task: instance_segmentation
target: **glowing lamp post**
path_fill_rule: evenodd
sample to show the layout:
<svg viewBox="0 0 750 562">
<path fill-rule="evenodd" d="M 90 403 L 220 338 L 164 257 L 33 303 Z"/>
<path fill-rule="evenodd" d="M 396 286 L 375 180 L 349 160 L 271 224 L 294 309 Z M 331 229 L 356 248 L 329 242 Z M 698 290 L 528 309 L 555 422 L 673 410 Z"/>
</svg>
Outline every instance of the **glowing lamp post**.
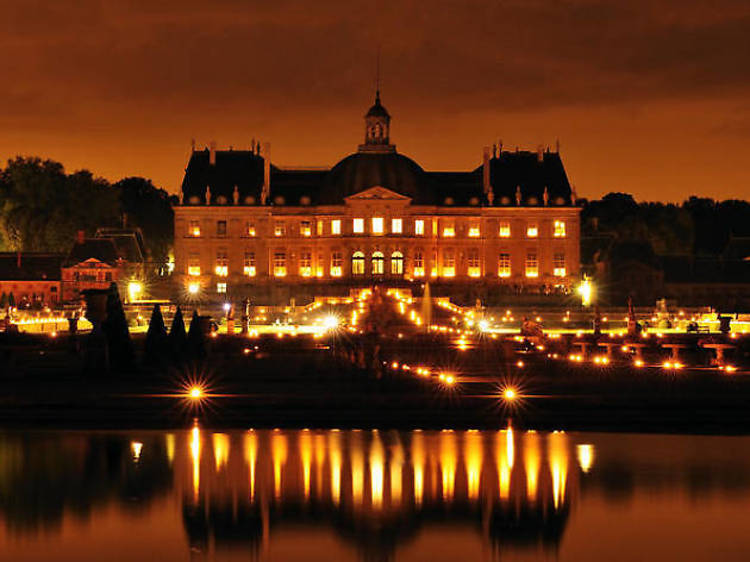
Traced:
<svg viewBox="0 0 750 562">
<path fill-rule="evenodd" d="M 579 286 L 577 290 L 581 298 L 582 306 L 590 306 L 593 298 L 594 290 L 593 285 L 588 277 L 585 276 L 583 280 Z"/>
<path fill-rule="evenodd" d="M 143 292 L 143 284 L 139 281 L 133 280 L 128 283 L 127 287 L 128 297 L 130 302 L 137 301 L 141 296 Z"/>
</svg>

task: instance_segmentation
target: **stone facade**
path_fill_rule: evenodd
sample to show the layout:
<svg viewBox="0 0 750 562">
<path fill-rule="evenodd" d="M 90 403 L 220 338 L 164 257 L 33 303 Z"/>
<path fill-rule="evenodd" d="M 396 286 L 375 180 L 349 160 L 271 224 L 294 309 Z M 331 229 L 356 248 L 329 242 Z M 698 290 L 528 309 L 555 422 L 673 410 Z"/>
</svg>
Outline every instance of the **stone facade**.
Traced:
<svg viewBox="0 0 750 562">
<path fill-rule="evenodd" d="M 478 284 L 509 287 L 516 291 L 544 292 L 567 291 L 579 277 L 580 214 L 557 153 L 546 151 L 528 152 L 485 149 L 484 164 L 472 172 L 426 172 L 390 145 L 390 117 L 378 98 L 366 117 L 365 144 L 330 170 L 285 170 L 270 165 L 267 150 L 237 151 L 194 151 L 182 185 L 182 204 L 175 208 L 175 273 L 186 291 L 207 295 L 246 294 L 263 285 L 313 286 L 321 295 L 334 286 L 355 286 L 380 282 L 403 286 L 429 282 L 444 285 Z"/>
</svg>

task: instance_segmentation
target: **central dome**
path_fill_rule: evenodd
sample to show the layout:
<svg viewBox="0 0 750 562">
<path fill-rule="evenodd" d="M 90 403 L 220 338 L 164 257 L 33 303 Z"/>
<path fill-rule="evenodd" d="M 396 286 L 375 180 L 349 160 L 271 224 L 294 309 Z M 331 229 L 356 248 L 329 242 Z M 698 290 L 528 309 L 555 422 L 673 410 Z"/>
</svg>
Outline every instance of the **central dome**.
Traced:
<svg viewBox="0 0 750 562">
<path fill-rule="evenodd" d="M 348 156 L 336 164 L 327 175 L 323 189 L 320 194 L 321 204 L 343 204 L 345 198 L 375 186 L 380 186 L 421 202 L 431 199 L 429 190 L 426 185 L 424 170 L 413 160 L 394 151 L 385 153 L 358 152 Z"/>
</svg>

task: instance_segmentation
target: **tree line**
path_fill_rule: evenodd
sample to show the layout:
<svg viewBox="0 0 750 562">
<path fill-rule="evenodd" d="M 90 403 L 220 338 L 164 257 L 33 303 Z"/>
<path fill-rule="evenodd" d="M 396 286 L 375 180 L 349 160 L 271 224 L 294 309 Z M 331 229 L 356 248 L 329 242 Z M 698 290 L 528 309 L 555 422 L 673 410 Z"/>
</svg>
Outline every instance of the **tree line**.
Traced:
<svg viewBox="0 0 750 562">
<path fill-rule="evenodd" d="M 8 161 L 4 168 L 0 168 L 0 251 L 69 252 L 78 230 L 83 230 L 90 236 L 100 227 L 126 226 L 141 228 L 150 260 L 157 262 L 166 262 L 173 242 L 173 205 L 178 199 L 152 184 L 150 180 L 139 177 L 128 177 L 113 183 L 95 176 L 88 169 L 67 173 L 62 164 L 53 160 L 19 156 Z"/>
</svg>

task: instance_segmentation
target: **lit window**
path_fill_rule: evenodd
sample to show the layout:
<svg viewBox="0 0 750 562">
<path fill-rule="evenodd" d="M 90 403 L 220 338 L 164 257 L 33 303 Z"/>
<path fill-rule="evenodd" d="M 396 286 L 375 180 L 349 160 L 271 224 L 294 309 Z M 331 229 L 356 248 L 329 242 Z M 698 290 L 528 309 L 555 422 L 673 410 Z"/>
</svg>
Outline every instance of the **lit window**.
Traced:
<svg viewBox="0 0 750 562">
<path fill-rule="evenodd" d="M 301 252 L 299 260 L 299 272 L 302 277 L 312 277 L 312 256 L 311 252 Z"/>
<path fill-rule="evenodd" d="M 377 251 L 372 253 L 372 273 L 375 275 L 380 275 L 384 274 L 384 257 L 383 252 Z"/>
<path fill-rule="evenodd" d="M 538 227 L 536 223 L 530 223 L 527 225 L 527 229 L 526 233 L 528 238 L 536 238 L 538 235 Z"/>
<path fill-rule="evenodd" d="M 478 222 L 473 222 L 469 225 L 468 236 L 471 237 L 479 237 L 480 235 L 480 226 Z"/>
<path fill-rule="evenodd" d="M 511 258 L 509 253 L 500 253 L 498 263 L 498 276 L 503 278 L 507 278 L 511 276 Z"/>
<path fill-rule="evenodd" d="M 225 237 L 227 234 L 227 222 L 224 220 L 220 220 L 222 221 L 217 221 L 217 237 Z"/>
<path fill-rule="evenodd" d="M 322 236 L 323 235 L 324 225 L 324 221 L 322 220 L 318 220 L 317 223 L 317 234 L 318 236 Z"/>
<path fill-rule="evenodd" d="M 565 221 L 559 220 L 554 220 L 554 228 L 553 233 L 554 237 L 562 238 L 566 237 L 566 225 Z"/>
<path fill-rule="evenodd" d="M 200 276 L 201 274 L 200 259 L 198 255 L 191 255 L 188 261 L 188 275 L 193 276 Z"/>
<path fill-rule="evenodd" d="M 256 274 L 256 269 L 255 252 L 246 252 L 244 258 L 244 264 L 243 271 L 244 275 L 250 277 L 254 277 Z"/>
<path fill-rule="evenodd" d="M 343 255 L 341 252 L 333 252 L 331 258 L 331 272 L 330 270 L 331 277 L 342 277 Z"/>
<path fill-rule="evenodd" d="M 247 223 L 246 221 L 246 226 L 245 230 L 248 237 L 255 237 L 256 235 L 256 231 L 255 224 L 252 222 L 248 221 Z"/>
<path fill-rule="evenodd" d="M 274 253 L 273 266 L 273 273 L 275 277 L 285 277 L 287 273 L 286 262 L 286 255 L 283 251 Z"/>
<path fill-rule="evenodd" d="M 391 275 L 403 275 L 404 269 L 404 258 L 402 253 L 398 251 L 392 253 L 391 258 Z"/>
<path fill-rule="evenodd" d="M 357 250 L 352 256 L 352 275 L 364 275 L 365 271 L 365 256 L 363 252 Z"/>
<path fill-rule="evenodd" d="M 312 233 L 311 221 L 302 221 L 300 224 L 300 235 L 306 237 L 310 237 Z"/>
<path fill-rule="evenodd" d="M 322 254 L 318 254 L 317 256 L 316 273 L 316 277 L 321 278 L 324 276 L 324 272 L 325 264 L 324 259 Z"/>
<path fill-rule="evenodd" d="M 455 256 L 452 250 L 445 250 L 443 254 L 443 264 L 442 275 L 445 277 L 455 277 Z"/>
<path fill-rule="evenodd" d="M 421 250 L 416 250 L 413 256 L 413 277 L 424 277 L 425 272 L 424 265 L 424 259 L 423 254 Z"/>
<path fill-rule="evenodd" d="M 538 258 L 536 252 L 531 252 L 526 255 L 525 271 L 526 277 L 531 278 L 538 278 Z"/>
<path fill-rule="evenodd" d="M 556 277 L 566 277 L 566 272 L 565 253 L 555 253 L 553 257 L 553 275 Z"/>
<path fill-rule="evenodd" d="M 499 229 L 499 236 L 502 238 L 509 238 L 511 235 L 511 230 L 510 223 L 508 222 L 500 222 Z"/>
<path fill-rule="evenodd" d="M 217 282 L 217 293 L 221 294 L 225 294 L 227 291 L 227 283 L 223 282 L 219 282 L 218 284 Z"/>
<path fill-rule="evenodd" d="M 437 277 L 438 275 L 438 256 L 437 251 L 433 251 L 432 256 L 432 258 L 430 274 L 431 277 Z"/>
<path fill-rule="evenodd" d="M 454 237 L 455 235 L 455 225 L 453 221 L 446 221 L 443 226 L 443 237 Z"/>
<path fill-rule="evenodd" d="M 364 219 L 362 218 L 354 218 L 353 221 L 353 233 L 357 234 L 361 234 L 364 233 Z"/>
<path fill-rule="evenodd" d="M 274 235 L 278 237 L 284 236 L 286 231 L 284 222 L 276 222 L 274 226 Z"/>
<path fill-rule="evenodd" d="M 372 234 L 383 234 L 384 230 L 384 219 L 381 217 L 372 217 Z"/>
<path fill-rule="evenodd" d="M 468 253 L 468 259 L 467 257 L 468 267 L 468 275 L 471 277 L 477 278 L 481 276 L 481 267 L 479 253 L 478 249 L 471 249 Z"/>
<path fill-rule="evenodd" d="M 226 277 L 228 274 L 228 259 L 227 254 L 225 250 L 219 250 L 217 253 L 215 272 L 216 276 Z"/>
<path fill-rule="evenodd" d="M 391 233 L 396 234 L 401 234 L 403 230 L 403 222 L 401 218 L 393 218 L 391 222 Z"/>
<path fill-rule="evenodd" d="M 200 237 L 201 235 L 200 222 L 197 220 L 192 220 L 190 221 L 189 230 L 189 235 L 193 237 Z"/>
<path fill-rule="evenodd" d="M 424 234 L 424 220 L 422 219 L 416 219 L 415 222 L 415 235 L 419 236 L 423 236 Z"/>
<path fill-rule="evenodd" d="M 331 221 L 331 234 L 334 235 L 340 235 L 341 233 L 341 220 L 339 219 L 335 219 Z"/>
</svg>

